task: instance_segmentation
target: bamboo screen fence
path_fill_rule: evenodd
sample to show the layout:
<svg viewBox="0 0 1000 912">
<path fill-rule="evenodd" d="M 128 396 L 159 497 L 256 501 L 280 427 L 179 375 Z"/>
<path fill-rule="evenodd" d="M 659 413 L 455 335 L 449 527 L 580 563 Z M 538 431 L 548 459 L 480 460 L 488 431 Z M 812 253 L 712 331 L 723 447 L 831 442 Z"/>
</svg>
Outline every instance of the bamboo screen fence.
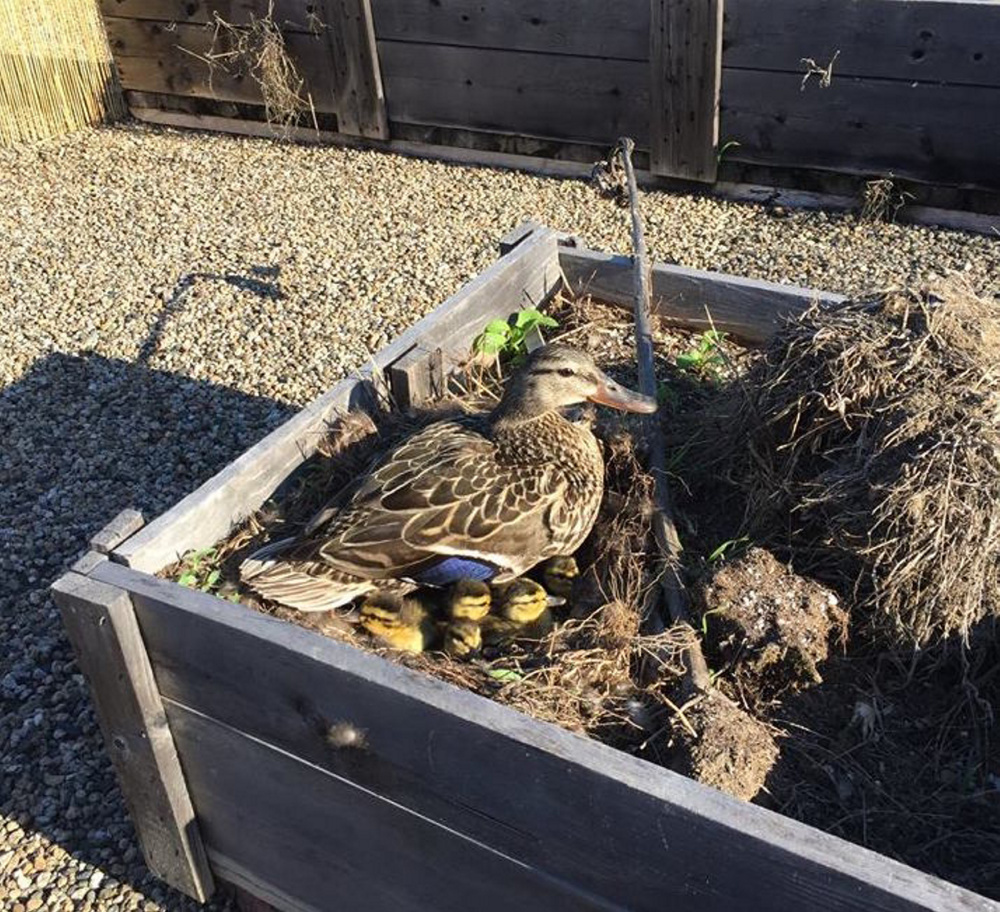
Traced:
<svg viewBox="0 0 1000 912">
<path fill-rule="evenodd" d="M 56 0 L 52 2 L 34 2 L 30 0 L 0 0 L 0 147 L 70 131 L 85 125 L 124 116 L 125 106 L 95 0 Z"/>
</svg>

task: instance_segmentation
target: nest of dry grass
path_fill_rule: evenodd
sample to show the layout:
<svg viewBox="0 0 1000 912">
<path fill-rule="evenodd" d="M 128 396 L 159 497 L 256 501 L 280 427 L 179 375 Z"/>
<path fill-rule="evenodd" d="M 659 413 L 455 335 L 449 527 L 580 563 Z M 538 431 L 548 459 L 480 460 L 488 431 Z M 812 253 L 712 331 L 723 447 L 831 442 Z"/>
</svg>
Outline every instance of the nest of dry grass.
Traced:
<svg viewBox="0 0 1000 912">
<path fill-rule="evenodd" d="M 874 303 L 854 303 L 830 311 L 815 307 L 779 335 L 742 387 L 735 415 L 725 424 L 727 475 L 747 496 L 747 522 L 755 538 L 773 543 L 793 557 L 797 567 L 853 592 L 877 631 L 893 644 L 922 645 L 955 633 L 966 639 L 976 623 L 997 613 L 1000 576 L 1000 379 L 997 356 L 1000 333 L 1000 303 L 980 299 L 954 280 L 914 293 L 893 293 Z"/>
</svg>

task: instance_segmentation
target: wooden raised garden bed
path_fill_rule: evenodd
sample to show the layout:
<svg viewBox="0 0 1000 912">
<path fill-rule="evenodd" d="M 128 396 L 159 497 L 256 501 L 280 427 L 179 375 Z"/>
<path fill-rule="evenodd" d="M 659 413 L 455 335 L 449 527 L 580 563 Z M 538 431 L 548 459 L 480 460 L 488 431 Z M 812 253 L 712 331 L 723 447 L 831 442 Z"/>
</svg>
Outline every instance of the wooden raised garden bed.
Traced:
<svg viewBox="0 0 1000 912">
<path fill-rule="evenodd" d="M 188 551 L 211 546 L 264 501 L 314 450 L 329 420 L 338 412 L 371 404 L 386 382 L 399 402 L 412 405 L 428 395 L 468 350 L 470 339 L 486 321 L 548 300 L 564 282 L 610 302 L 630 301 L 631 260 L 582 249 L 573 239 L 528 223 L 503 240 L 500 260 L 378 354 L 359 374 L 336 385 L 169 511 L 145 526 L 136 514 L 124 513 L 92 543 L 94 550 L 53 586 L 91 692 L 149 867 L 171 885 L 202 900 L 223 880 L 281 909 L 449 910 L 522 908 L 552 910 L 967 910 L 992 908 L 990 901 L 773 812 L 738 801 L 659 767 L 340 642 L 153 575 Z M 714 326 L 752 343 L 766 340 L 783 317 L 833 295 L 667 266 L 654 269 L 654 310 L 685 326 Z"/>
</svg>

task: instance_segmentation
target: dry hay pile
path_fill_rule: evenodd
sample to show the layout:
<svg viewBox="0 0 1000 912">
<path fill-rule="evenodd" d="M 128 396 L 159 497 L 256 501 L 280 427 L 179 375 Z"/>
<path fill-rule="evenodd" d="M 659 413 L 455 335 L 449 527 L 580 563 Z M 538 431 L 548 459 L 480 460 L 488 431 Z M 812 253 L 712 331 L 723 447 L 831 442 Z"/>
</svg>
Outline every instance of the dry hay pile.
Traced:
<svg viewBox="0 0 1000 912">
<path fill-rule="evenodd" d="M 853 303 L 831 310 L 815 307 L 778 335 L 743 387 L 738 413 L 726 428 L 727 476 L 745 493 L 750 534 L 793 555 L 797 566 L 853 594 L 866 609 L 874 628 L 890 642 L 920 646 L 955 633 L 966 639 L 979 620 L 997 615 L 998 557 L 1000 550 L 1000 378 L 997 355 L 1000 338 L 1000 304 L 979 299 L 953 280 L 917 294 L 894 293 L 871 305 Z"/>
</svg>

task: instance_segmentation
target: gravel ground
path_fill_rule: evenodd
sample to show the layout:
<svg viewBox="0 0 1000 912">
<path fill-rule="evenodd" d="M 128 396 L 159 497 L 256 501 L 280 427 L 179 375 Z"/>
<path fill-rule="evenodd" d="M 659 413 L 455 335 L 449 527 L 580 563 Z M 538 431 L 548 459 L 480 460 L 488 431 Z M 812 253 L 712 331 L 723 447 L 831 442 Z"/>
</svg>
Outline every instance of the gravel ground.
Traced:
<svg viewBox="0 0 1000 912">
<path fill-rule="evenodd" d="M 594 248 L 628 250 L 627 213 L 599 200 L 586 185 L 331 148 L 309 148 L 125 126 L 0 153 L 0 429 L 0 642 L 0 907 L 13 910 L 58 909 L 144 910 L 193 908 L 145 872 L 80 677 L 46 588 L 82 550 L 87 538 L 126 505 L 158 514 L 494 260 L 497 237 L 527 216 L 579 234 Z M 1000 276 L 1000 241 L 908 226 L 862 225 L 847 217 L 814 213 L 778 218 L 759 207 L 651 192 L 644 199 L 650 250 L 658 260 L 850 292 L 912 282 L 950 270 L 964 271 L 979 290 L 994 293 Z"/>
</svg>

